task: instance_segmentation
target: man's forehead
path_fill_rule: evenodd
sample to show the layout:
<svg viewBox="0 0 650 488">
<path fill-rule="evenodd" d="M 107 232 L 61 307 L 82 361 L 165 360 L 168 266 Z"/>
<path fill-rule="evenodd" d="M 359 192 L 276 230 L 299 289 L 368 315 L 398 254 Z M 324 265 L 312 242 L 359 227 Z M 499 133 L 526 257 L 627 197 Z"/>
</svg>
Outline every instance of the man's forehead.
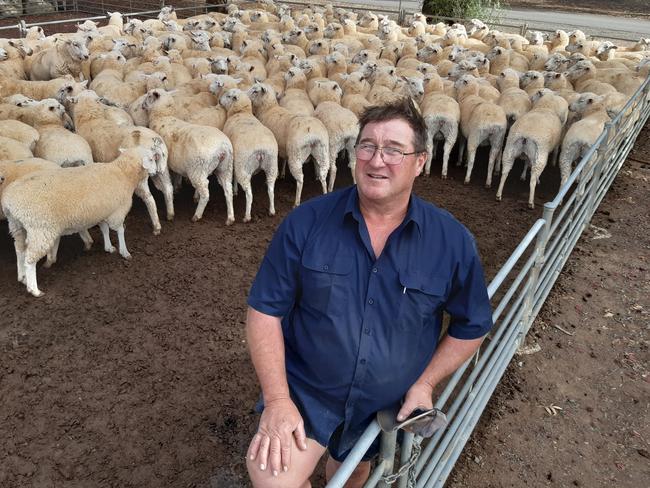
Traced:
<svg viewBox="0 0 650 488">
<path fill-rule="evenodd" d="M 414 133 L 408 122 L 400 118 L 383 121 L 374 121 L 365 125 L 360 136 L 360 141 L 369 140 L 375 140 L 380 139 L 384 145 L 391 144 L 406 146 L 412 143 L 413 139 Z"/>
</svg>

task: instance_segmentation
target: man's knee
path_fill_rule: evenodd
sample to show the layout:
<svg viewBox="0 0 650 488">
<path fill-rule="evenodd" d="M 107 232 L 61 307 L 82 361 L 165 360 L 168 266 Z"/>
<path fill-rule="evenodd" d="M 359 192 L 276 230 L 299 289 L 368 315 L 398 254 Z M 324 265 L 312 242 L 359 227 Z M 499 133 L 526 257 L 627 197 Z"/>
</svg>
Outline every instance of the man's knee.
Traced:
<svg viewBox="0 0 650 488">
<path fill-rule="evenodd" d="M 259 459 L 252 461 L 247 457 L 246 463 L 250 479 L 254 488 L 306 488 L 310 487 L 309 479 L 313 472 L 319 460 L 325 452 L 325 448 L 312 439 L 307 439 L 307 450 L 303 451 L 299 450 L 295 442 L 292 447 L 291 464 L 287 472 L 280 471 L 277 476 L 273 476 L 272 470 L 268 465 L 264 471 L 260 469 Z"/>
</svg>

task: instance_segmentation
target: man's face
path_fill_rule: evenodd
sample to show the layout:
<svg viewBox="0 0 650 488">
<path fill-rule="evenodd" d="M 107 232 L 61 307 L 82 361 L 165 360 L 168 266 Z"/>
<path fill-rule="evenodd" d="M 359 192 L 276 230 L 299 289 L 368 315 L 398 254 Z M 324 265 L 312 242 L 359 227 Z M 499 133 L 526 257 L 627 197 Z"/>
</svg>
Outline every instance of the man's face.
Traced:
<svg viewBox="0 0 650 488">
<path fill-rule="evenodd" d="M 378 149 L 370 160 L 364 160 L 357 158 L 355 173 L 360 198 L 366 201 L 374 203 L 389 203 L 394 200 L 403 198 L 407 200 L 411 192 L 414 180 L 421 172 L 426 159 L 426 153 L 417 154 L 404 156 L 403 161 L 396 165 L 388 165 L 383 162 Z M 392 119 L 394 120 L 369 123 L 364 128 L 359 139 L 359 143 L 366 143 L 381 147 L 390 147 L 399 149 L 405 153 L 410 153 L 419 148 L 415 148 L 413 142 L 414 136 L 413 131 L 407 122 L 402 119 Z"/>
</svg>

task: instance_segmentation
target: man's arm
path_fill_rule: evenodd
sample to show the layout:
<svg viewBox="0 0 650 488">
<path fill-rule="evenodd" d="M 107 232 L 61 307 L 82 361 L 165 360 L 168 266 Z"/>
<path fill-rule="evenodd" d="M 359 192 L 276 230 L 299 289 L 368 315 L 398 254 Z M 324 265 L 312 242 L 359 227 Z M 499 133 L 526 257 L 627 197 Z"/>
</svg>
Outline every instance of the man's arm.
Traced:
<svg viewBox="0 0 650 488">
<path fill-rule="evenodd" d="M 483 337 L 475 339 L 457 339 L 447 334 L 440 343 L 427 367 L 415 383 L 407 391 L 404 402 L 397 416 L 397 421 L 402 421 L 407 418 L 410 413 L 417 408 L 429 409 L 433 407 L 432 393 L 438 383 L 458 369 L 465 361 L 471 357 L 481 344 Z"/>
<path fill-rule="evenodd" d="M 306 449 L 306 438 L 302 417 L 290 397 L 285 368 L 285 350 L 280 318 L 265 314 L 249 307 L 247 314 L 246 334 L 252 361 L 262 388 L 264 400 L 264 408 L 257 432 L 253 438 L 249 447 L 248 456 L 251 461 L 259 460 L 260 469 L 264 470 L 269 464 L 275 477 L 282 470 L 287 471 L 290 466 L 292 435 L 296 437 L 296 443 L 301 450 Z"/>
</svg>

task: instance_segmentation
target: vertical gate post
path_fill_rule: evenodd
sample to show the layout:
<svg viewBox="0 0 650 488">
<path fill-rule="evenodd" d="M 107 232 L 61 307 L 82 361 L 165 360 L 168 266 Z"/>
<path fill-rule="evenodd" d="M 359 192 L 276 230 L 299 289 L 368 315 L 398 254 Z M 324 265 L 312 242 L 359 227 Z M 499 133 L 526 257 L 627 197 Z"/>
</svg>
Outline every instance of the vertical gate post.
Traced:
<svg viewBox="0 0 650 488">
<path fill-rule="evenodd" d="M 401 445 L 400 456 L 400 464 L 403 465 L 409 461 L 411 454 L 413 444 L 414 434 L 409 432 L 403 432 L 403 437 Z M 398 481 L 397 488 L 407 488 L 408 476 L 402 476 Z M 415 469 L 414 466 L 410 469 Z"/>
<path fill-rule="evenodd" d="M 388 475 L 393 473 L 394 462 L 396 449 L 397 431 L 395 431 L 388 433 L 382 431 L 380 442 L 380 456 L 379 461 L 385 463 L 384 476 Z M 384 482 L 382 480 L 377 486 L 380 488 L 387 488 L 390 486 Z"/>
<path fill-rule="evenodd" d="M 591 186 L 586 204 L 588 209 L 585 221 L 585 228 L 591 219 L 595 211 L 596 196 L 597 196 L 602 176 L 605 170 L 605 167 L 609 159 L 609 151 L 605 148 L 609 147 L 609 142 L 611 135 L 612 122 L 607 122 L 604 130 L 606 135 L 597 151 L 598 151 L 598 159 L 594 165 L 592 177 Z"/>
<path fill-rule="evenodd" d="M 553 216 L 555 209 L 550 203 L 545 203 L 543 217 L 545 221 L 545 225 L 537 236 L 534 250 L 535 256 L 535 260 L 529 276 L 527 284 L 528 288 L 523 306 L 524 310 L 521 322 L 523 326 L 521 337 L 520 348 L 526 336 L 532 324 L 534 318 L 532 315 L 533 306 L 537 297 L 538 285 L 540 271 L 545 264 L 545 250 L 549 237 L 550 229 Z"/>
</svg>

